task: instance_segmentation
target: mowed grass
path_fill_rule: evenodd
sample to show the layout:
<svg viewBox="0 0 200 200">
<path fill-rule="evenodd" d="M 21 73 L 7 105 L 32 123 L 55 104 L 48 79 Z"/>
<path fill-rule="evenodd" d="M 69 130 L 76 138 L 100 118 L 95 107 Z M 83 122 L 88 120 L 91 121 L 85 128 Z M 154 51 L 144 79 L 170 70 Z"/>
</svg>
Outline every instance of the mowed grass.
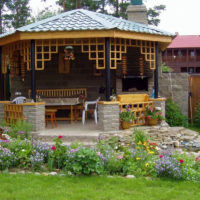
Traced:
<svg viewBox="0 0 200 200">
<path fill-rule="evenodd" d="M 157 180 L 135 179 L 128 179 L 121 177 L 112 177 L 114 178 L 106 177 L 71 177 L 49 176 L 26 174 L 19 174 L 15 175 L 5 174 L 0 174 L 0 200 L 200 200 L 200 183 L 165 180 L 155 179 Z"/>
</svg>

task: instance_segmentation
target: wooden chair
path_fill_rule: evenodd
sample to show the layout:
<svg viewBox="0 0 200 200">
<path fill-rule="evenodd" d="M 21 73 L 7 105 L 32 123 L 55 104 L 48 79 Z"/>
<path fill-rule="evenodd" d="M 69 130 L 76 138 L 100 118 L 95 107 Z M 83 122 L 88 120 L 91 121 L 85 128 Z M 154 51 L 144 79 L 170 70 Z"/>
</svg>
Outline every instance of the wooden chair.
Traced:
<svg viewBox="0 0 200 200">
<path fill-rule="evenodd" d="M 57 111 L 57 109 L 45 109 L 45 116 L 46 128 L 48 125 L 49 120 L 51 123 L 51 128 L 54 128 L 54 126 L 57 127 L 56 115 L 55 115 Z"/>
</svg>

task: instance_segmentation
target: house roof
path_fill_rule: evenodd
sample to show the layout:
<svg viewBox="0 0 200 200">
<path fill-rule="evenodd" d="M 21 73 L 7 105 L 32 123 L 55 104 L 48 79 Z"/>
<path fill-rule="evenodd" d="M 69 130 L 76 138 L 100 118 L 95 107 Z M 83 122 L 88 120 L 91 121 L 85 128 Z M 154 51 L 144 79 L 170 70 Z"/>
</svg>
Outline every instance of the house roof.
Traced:
<svg viewBox="0 0 200 200">
<path fill-rule="evenodd" d="M 200 48 L 200 35 L 177 35 L 173 40 L 171 44 L 167 47 L 170 48 Z"/>
<path fill-rule="evenodd" d="M 141 33 L 153 34 L 165 36 L 174 36 L 174 34 L 168 32 L 162 31 L 156 28 L 126 20 L 108 15 L 90 11 L 82 9 L 77 9 L 75 10 L 69 11 L 43 20 L 38 22 L 33 23 L 22 27 L 7 33 L 3 34 L 0 35 L 0 38 L 7 37 L 5 36 L 11 35 L 17 32 L 41 32 L 52 31 L 50 32 L 59 31 L 70 31 L 99 30 L 110 30 L 115 29 L 125 31 Z"/>
</svg>

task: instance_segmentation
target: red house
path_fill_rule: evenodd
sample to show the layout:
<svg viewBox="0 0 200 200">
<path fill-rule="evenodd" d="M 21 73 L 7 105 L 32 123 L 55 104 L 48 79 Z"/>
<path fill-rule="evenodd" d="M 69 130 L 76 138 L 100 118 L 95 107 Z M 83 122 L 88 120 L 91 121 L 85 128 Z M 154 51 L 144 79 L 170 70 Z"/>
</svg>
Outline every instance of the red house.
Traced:
<svg viewBox="0 0 200 200">
<path fill-rule="evenodd" d="M 177 35 L 172 42 L 163 53 L 162 56 L 163 61 L 165 64 L 173 69 L 173 72 L 181 72 L 196 73 L 200 73 L 200 35 Z"/>
</svg>

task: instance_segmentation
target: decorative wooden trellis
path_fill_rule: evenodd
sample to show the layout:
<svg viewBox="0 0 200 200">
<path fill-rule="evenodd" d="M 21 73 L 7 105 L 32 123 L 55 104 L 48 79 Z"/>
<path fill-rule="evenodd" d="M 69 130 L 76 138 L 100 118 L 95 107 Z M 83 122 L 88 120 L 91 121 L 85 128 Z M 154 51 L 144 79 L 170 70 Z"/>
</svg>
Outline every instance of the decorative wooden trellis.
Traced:
<svg viewBox="0 0 200 200">
<path fill-rule="evenodd" d="M 58 53 L 58 46 L 65 46 L 69 45 L 74 46 L 81 46 L 82 53 L 88 53 L 89 60 L 93 60 L 96 61 L 96 69 L 106 69 L 105 62 L 105 38 L 91 38 L 89 39 L 64 39 L 42 40 L 36 40 L 35 45 L 35 70 L 44 70 L 46 61 L 51 61 L 52 55 Z M 140 53 L 144 55 L 146 63 L 149 63 L 149 68 L 153 70 L 155 69 L 155 65 L 156 61 L 155 57 L 155 42 L 147 41 L 136 40 L 115 38 L 111 38 L 110 43 L 110 69 L 117 69 L 117 63 L 122 60 L 122 55 L 127 53 L 127 47 L 136 47 L 140 48 Z M 6 73 L 7 68 L 7 64 L 13 65 L 16 68 L 18 64 L 15 59 L 14 55 L 16 51 L 20 52 L 20 56 L 23 56 L 23 60 L 25 64 L 27 70 L 30 70 L 30 41 L 19 41 L 21 42 L 13 43 L 3 47 L 3 73 Z"/>
<path fill-rule="evenodd" d="M 4 107 L 4 120 L 9 124 L 18 122 L 16 121 L 18 120 L 24 120 L 25 118 L 23 114 L 23 106 L 18 104 L 5 104 Z"/>
<path fill-rule="evenodd" d="M 3 68 L 2 66 L 2 71 L 4 74 L 7 73 L 7 67 L 8 63 L 11 67 L 19 68 L 19 60 L 21 55 L 24 58 L 21 61 L 25 63 L 27 70 L 31 69 L 30 68 L 30 41 L 20 41 L 18 42 L 12 43 L 8 45 L 2 47 L 2 62 Z"/>
</svg>

